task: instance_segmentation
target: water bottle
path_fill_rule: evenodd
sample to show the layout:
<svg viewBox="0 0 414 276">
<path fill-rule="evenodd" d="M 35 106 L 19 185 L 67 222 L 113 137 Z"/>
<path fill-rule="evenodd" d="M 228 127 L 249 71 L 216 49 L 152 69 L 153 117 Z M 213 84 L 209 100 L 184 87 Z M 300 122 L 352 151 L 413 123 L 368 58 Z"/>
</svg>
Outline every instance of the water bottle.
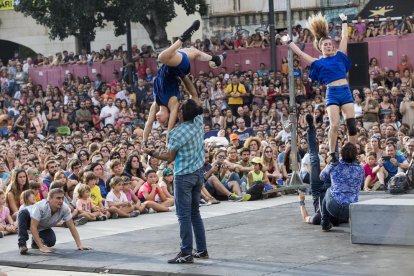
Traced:
<svg viewBox="0 0 414 276">
<path fill-rule="evenodd" d="M 247 189 L 246 190 L 247 186 L 247 184 L 244 180 L 241 184 L 241 191 L 242 193 L 246 193 Z"/>
</svg>

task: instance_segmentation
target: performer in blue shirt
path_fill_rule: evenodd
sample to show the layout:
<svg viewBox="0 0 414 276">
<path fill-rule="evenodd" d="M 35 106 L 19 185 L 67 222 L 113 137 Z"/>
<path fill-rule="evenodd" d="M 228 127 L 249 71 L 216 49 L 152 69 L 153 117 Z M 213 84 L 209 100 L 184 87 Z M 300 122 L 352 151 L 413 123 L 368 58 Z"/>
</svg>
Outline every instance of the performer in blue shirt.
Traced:
<svg viewBox="0 0 414 276">
<path fill-rule="evenodd" d="M 289 47 L 307 63 L 310 64 L 310 71 L 309 75 L 311 79 L 319 81 L 322 84 L 327 86 L 326 99 L 327 110 L 330 122 L 329 135 L 329 154 L 331 157 L 331 162 L 338 163 L 338 158 L 335 151 L 339 126 L 340 110 L 345 118 L 348 131 L 348 141 L 355 145 L 357 130 L 353 103 L 353 99 L 346 76 L 351 66 L 351 61 L 347 56 L 347 44 L 348 40 L 347 33 L 348 28 L 347 23 L 347 17 L 343 14 L 339 15 L 342 21 L 342 37 L 338 49 L 335 49 L 332 39 L 329 37 L 328 24 L 325 17 L 320 14 L 311 16 L 308 20 L 310 30 L 315 37 L 314 44 L 315 48 L 322 53 L 322 57 L 317 59 L 301 51 L 299 47 L 293 43 L 289 36 L 283 37 L 282 41 L 286 43 Z"/>
</svg>

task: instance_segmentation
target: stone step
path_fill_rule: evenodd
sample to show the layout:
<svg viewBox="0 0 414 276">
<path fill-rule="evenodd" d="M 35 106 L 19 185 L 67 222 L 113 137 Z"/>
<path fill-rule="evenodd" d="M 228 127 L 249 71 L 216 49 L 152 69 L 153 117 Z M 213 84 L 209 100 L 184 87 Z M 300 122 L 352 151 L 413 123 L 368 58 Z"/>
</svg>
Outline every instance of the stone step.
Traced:
<svg viewBox="0 0 414 276">
<path fill-rule="evenodd" d="M 351 242 L 358 244 L 377 244 L 400 245 L 414 245 L 414 198 L 406 198 L 399 196 L 389 198 L 379 198 L 358 202 L 350 205 Z"/>
</svg>

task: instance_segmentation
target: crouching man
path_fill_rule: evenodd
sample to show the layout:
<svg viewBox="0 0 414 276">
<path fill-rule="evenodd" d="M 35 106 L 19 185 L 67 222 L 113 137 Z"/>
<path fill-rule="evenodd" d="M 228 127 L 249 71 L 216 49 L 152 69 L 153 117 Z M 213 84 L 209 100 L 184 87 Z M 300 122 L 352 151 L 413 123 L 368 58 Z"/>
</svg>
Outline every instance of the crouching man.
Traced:
<svg viewBox="0 0 414 276">
<path fill-rule="evenodd" d="M 66 203 L 64 203 L 64 191 L 59 188 L 49 190 L 48 198 L 38 202 L 36 204 L 23 208 L 18 215 L 18 243 L 20 254 L 25 255 L 27 254 L 28 250 L 26 243 L 29 238 L 28 231 L 29 229 L 32 234 L 32 249 L 38 249 L 44 253 L 50 253 L 54 251 L 50 248 L 56 244 L 56 236 L 52 228 L 62 220 L 65 222 L 73 237 L 79 250 L 90 250 L 91 248 L 86 246 L 82 246 L 78 232 L 75 227 L 72 218 L 70 209 Z"/>
</svg>

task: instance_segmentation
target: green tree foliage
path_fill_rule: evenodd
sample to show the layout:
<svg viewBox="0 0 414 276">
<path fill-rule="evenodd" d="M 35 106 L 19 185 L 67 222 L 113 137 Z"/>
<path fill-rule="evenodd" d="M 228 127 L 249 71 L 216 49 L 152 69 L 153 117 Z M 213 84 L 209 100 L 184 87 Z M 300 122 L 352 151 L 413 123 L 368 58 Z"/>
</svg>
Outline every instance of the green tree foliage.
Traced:
<svg viewBox="0 0 414 276">
<path fill-rule="evenodd" d="M 167 35 L 165 29 L 167 25 L 176 15 L 174 7 L 174 3 L 182 6 L 185 10 L 187 14 L 192 14 L 197 12 L 204 16 L 207 12 L 207 6 L 204 0 L 21 0 L 19 5 L 15 7 L 16 11 L 22 12 L 25 16 L 29 16 L 35 19 L 37 23 L 49 27 L 49 38 L 62 40 L 73 35 L 90 41 L 94 40 L 96 33 L 96 28 L 102 28 L 109 22 L 114 23 L 114 32 L 116 36 L 125 34 L 126 30 L 125 24 L 128 20 L 141 23 L 149 34 L 150 38 L 154 44 L 155 48 L 161 48 L 167 46 Z"/>
</svg>

